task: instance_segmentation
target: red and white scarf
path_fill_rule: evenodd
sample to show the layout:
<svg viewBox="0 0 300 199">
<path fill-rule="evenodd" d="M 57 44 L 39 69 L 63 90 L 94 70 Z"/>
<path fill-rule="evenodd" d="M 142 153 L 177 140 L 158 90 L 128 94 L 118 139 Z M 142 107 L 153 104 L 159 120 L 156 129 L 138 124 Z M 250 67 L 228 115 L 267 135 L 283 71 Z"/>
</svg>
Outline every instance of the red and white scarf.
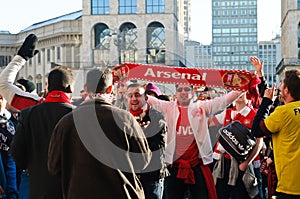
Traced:
<svg viewBox="0 0 300 199">
<path fill-rule="evenodd" d="M 56 90 L 49 92 L 47 96 L 46 97 L 44 102 L 56 102 L 67 103 L 71 104 L 71 101 L 67 94 L 65 92 L 57 90 Z"/>
</svg>

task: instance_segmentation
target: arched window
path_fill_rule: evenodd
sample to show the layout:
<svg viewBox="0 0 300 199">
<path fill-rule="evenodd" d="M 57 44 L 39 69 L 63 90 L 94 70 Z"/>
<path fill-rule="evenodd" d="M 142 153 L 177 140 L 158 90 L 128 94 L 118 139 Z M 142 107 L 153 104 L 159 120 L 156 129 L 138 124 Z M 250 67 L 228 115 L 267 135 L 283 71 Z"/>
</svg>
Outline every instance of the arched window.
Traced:
<svg viewBox="0 0 300 199">
<path fill-rule="evenodd" d="M 125 23 L 123 24 L 122 24 L 117 35 L 117 39 L 115 42 L 116 46 L 117 44 L 119 55 L 119 61 L 120 63 L 125 62 L 136 62 L 137 60 L 137 40 L 138 38 L 137 33 L 137 29 L 135 25 L 131 23 Z"/>
<path fill-rule="evenodd" d="M 164 26 L 160 23 L 156 22 L 152 22 L 147 28 L 147 53 L 146 57 L 147 63 L 165 63 L 165 30 Z"/>
<path fill-rule="evenodd" d="M 111 49 L 110 48 L 110 30 L 107 25 L 100 23 L 94 26 L 94 49 L 107 50 Z"/>
</svg>

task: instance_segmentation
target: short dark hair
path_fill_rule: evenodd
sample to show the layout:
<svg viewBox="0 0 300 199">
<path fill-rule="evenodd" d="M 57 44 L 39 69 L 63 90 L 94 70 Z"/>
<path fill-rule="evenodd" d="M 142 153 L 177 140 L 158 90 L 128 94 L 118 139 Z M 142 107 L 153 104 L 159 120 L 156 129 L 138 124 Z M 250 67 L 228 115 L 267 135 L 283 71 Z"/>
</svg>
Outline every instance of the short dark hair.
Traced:
<svg viewBox="0 0 300 199">
<path fill-rule="evenodd" d="M 285 72 L 285 77 L 283 82 L 285 87 L 287 87 L 292 97 L 296 100 L 300 100 L 300 94 L 299 90 L 300 86 L 300 70 L 289 70 Z"/>
<path fill-rule="evenodd" d="M 129 88 L 143 88 L 145 91 L 144 95 L 146 96 L 147 92 L 146 94 L 146 90 L 145 85 L 138 83 L 131 83 L 133 84 L 129 84 L 127 87 L 127 91 Z"/>
<path fill-rule="evenodd" d="M 137 88 L 135 87 L 140 88 L 141 88 L 145 89 L 146 92 L 146 90 L 145 85 L 138 83 L 131 83 L 133 84 L 129 84 L 127 87 L 127 89 L 132 88 Z"/>
<path fill-rule="evenodd" d="M 74 78 L 72 70 L 64 66 L 57 66 L 51 70 L 48 76 L 48 91 L 50 92 L 56 90 L 62 91 L 68 93 L 70 93 L 71 92 L 69 88 L 68 87 L 72 85 L 74 82 Z"/>
<path fill-rule="evenodd" d="M 107 68 L 103 70 L 100 69 L 100 68 L 96 68 L 91 70 L 87 73 L 86 82 L 87 90 L 90 94 L 90 92 L 95 93 L 105 93 L 109 87 L 110 86 L 113 84 L 113 79 L 111 69 Z"/>
</svg>

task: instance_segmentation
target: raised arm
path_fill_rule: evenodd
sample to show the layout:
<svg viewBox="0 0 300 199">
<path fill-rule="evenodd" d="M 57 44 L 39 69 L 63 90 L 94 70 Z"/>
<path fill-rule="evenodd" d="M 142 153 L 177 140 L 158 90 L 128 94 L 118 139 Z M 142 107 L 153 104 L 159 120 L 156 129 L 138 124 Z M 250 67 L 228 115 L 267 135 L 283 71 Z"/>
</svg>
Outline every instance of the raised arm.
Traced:
<svg viewBox="0 0 300 199">
<path fill-rule="evenodd" d="M 265 118 L 269 115 L 270 107 L 273 103 L 272 99 L 274 98 L 275 86 L 274 84 L 273 87 L 268 89 L 266 89 L 261 105 L 260 105 L 255 117 L 254 118 L 251 130 L 252 135 L 256 137 L 261 137 L 269 135 L 271 135 L 271 133 L 266 127 L 264 121 Z"/>
<path fill-rule="evenodd" d="M 168 101 L 166 101 L 158 99 L 155 97 L 148 95 L 147 96 L 147 101 L 151 107 L 152 106 L 155 109 L 163 114 L 165 114 L 169 108 L 170 104 L 170 102 Z"/>
<path fill-rule="evenodd" d="M 18 87 L 13 84 L 19 71 L 28 59 L 32 58 L 32 57 L 39 52 L 35 49 L 38 39 L 34 34 L 30 34 L 25 40 L 23 44 L 19 50 L 17 54 L 7 66 L 0 74 L 0 87 L 1 93 L 11 106 L 20 110 L 33 105 L 37 104 L 41 98 L 36 95 L 38 94 L 29 93 L 22 90 Z"/>
<path fill-rule="evenodd" d="M 207 117 L 209 117 L 217 113 L 218 112 L 223 110 L 234 101 L 239 97 L 240 97 L 243 92 L 241 91 L 232 91 L 227 94 L 223 96 L 219 97 L 215 97 L 214 99 L 205 101 L 197 101 L 197 106 L 193 108 L 200 109 L 205 109 L 207 114 Z"/>
<path fill-rule="evenodd" d="M 264 61 L 260 61 L 259 58 L 255 57 L 250 57 L 250 61 L 252 64 L 255 70 L 255 71 L 259 78 L 261 82 L 258 86 L 259 91 L 261 98 L 264 94 L 265 89 L 266 91 L 267 85 L 267 81 L 264 75 L 263 68 Z"/>
</svg>

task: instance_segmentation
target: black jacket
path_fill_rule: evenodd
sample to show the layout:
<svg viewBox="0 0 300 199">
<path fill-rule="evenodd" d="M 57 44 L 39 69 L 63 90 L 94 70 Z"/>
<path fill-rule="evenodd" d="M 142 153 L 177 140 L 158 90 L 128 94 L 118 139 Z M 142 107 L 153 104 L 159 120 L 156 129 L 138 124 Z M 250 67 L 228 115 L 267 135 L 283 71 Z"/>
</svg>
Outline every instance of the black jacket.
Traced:
<svg viewBox="0 0 300 199">
<path fill-rule="evenodd" d="M 48 171 L 47 165 L 48 155 L 48 148 L 51 135 L 54 128 L 58 121 L 66 114 L 72 111 L 74 107 L 70 104 L 53 102 L 44 102 L 21 111 L 17 127 L 16 133 L 11 144 L 10 152 L 17 165 L 21 169 L 29 169 L 30 177 L 30 182 L 29 199 L 40 199 L 42 198 L 57 199 L 61 198 L 61 186 L 60 179 L 56 176 L 52 176 Z"/>
<path fill-rule="evenodd" d="M 152 155 L 149 165 L 140 173 L 137 174 L 142 182 L 152 181 L 156 181 L 167 176 L 168 174 L 167 168 L 165 162 L 165 151 L 167 135 L 167 125 L 165 121 L 164 116 L 160 113 L 151 107 L 141 122 L 151 122 L 142 128 L 147 139 Z"/>
</svg>

